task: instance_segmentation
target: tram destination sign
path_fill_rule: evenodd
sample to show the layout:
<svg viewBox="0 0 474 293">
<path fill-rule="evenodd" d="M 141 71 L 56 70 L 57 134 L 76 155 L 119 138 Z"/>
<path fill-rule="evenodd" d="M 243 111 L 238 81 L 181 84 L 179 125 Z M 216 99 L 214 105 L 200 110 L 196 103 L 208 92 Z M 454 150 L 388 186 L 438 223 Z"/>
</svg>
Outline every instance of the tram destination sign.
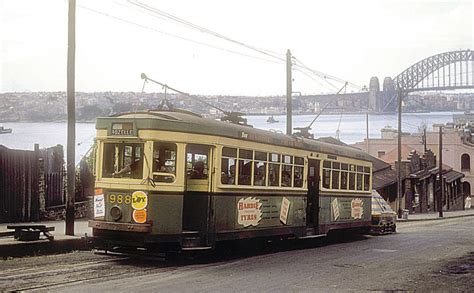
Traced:
<svg viewBox="0 0 474 293">
<path fill-rule="evenodd" d="M 113 123 L 111 128 L 111 132 L 110 134 L 114 136 L 134 136 L 134 130 L 133 123 Z"/>
</svg>

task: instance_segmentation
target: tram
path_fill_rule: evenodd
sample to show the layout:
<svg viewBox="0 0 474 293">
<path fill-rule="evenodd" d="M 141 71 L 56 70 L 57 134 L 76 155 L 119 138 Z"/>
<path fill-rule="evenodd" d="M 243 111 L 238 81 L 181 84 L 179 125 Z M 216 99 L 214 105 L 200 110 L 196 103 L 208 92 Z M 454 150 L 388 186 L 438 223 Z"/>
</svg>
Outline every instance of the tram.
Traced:
<svg viewBox="0 0 474 293">
<path fill-rule="evenodd" d="M 284 237 L 307 238 L 320 236 L 337 229 L 369 229 L 371 221 L 372 164 L 367 154 L 351 147 L 326 143 L 315 140 L 256 129 L 250 126 L 228 123 L 205 118 L 193 113 L 179 110 L 167 111 L 150 111 L 126 113 L 111 117 L 98 118 L 96 123 L 97 141 L 95 196 L 92 204 L 93 214 L 88 226 L 93 227 L 93 244 L 100 249 L 124 248 L 166 251 L 179 251 L 213 249 L 218 241 L 269 237 Z"/>
</svg>

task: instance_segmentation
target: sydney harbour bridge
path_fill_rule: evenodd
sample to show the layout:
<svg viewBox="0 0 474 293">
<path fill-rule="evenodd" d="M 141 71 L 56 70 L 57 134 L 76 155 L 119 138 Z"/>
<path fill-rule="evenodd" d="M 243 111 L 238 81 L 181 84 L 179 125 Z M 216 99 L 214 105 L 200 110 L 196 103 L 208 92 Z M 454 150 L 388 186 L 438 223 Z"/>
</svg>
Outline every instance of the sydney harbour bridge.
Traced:
<svg viewBox="0 0 474 293">
<path fill-rule="evenodd" d="M 472 50 L 468 49 L 441 53 L 428 57 L 412 65 L 399 74 L 395 77 L 385 77 L 381 89 L 378 77 L 371 77 L 369 85 L 368 92 L 356 93 L 340 94 L 338 98 L 347 99 L 354 98 L 366 101 L 369 111 L 379 113 L 397 111 L 397 95 L 400 90 L 405 97 L 408 93 L 416 92 L 441 90 L 474 89 L 474 55 Z M 322 99 L 327 98 L 335 98 L 337 95 L 316 95 L 313 97 Z"/>
</svg>

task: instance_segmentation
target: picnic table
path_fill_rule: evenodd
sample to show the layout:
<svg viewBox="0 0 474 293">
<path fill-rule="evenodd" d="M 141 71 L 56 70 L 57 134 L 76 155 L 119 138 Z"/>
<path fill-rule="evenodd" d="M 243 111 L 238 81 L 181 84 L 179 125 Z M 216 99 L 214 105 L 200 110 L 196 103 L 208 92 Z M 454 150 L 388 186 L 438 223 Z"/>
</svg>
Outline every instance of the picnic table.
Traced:
<svg viewBox="0 0 474 293">
<path fill-rule="evenodd" d="M 15 231 L 0 232 L 0 237 L 10 236 L 14 236 L 15 239 L 21 241 L 32 241 L 40 239 L 40 232 L 50 241 L 54 240 L 54 236 L 49 232 L 56 229 L 53 227 L 47 227 L 46 225 L 34 224 L 15 224 L 13 225 L 7 225 L 7 229 L 13 230 Z"/>
</svg>

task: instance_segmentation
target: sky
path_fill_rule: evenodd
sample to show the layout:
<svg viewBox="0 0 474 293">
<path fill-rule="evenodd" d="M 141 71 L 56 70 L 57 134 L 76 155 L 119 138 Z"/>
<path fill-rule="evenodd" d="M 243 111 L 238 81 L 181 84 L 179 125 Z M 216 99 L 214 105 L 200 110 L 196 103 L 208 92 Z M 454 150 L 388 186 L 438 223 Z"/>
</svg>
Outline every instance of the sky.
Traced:
<svg viewBox="0 0 474 293">
<path fill-rule="evenodd" d="M 142 72 L 154 79 L 188 93 L 207 95 L 249 95 L 253 96 L 282 95 L 286 94 L 286 66 L 284 62 L 288 48 L 299 63 L 313 69 L 351 82 L 359 86 L 368 85 L 371 76 L 378 76 L 381 82 L 385 76 L 395 76 L 418 61 L 435 54 L 454 50 L 474 48 L 474 6 L 473 1 L 381 0 L 337 0 L 313 1 L 291 0 L 231 0 L 227 1 L 209 0 L 192 1 L 176 0 L 159 1 L 143 0 L 77 0 L 76 21 L 76 91 L 88 92 L 101 91 L 141 91 L 143 83 L 139 76 Z M 66 91 L 66 85 L 68 0 L 0 0 L 0 93 L 19 91 Z M 293 67 L 293 90 L 303 94 L 332 93 L 343 84 L 334 81 L 328 83 L 311 73 L 301 74 L 301 67 Z M 161 92 L 162 88 L 153 84 L 146 84 L 145 92 Z M 213 32 L 236 42 L 231 42 L 205 32 L 204 28 Z M 172 21 L 173 16 L 189 24 Z M 200 30 L 191 27 L 189 23 L 200 26 Z M 349 91 L 359 90 L 354 86 Z"/>
</svg>

